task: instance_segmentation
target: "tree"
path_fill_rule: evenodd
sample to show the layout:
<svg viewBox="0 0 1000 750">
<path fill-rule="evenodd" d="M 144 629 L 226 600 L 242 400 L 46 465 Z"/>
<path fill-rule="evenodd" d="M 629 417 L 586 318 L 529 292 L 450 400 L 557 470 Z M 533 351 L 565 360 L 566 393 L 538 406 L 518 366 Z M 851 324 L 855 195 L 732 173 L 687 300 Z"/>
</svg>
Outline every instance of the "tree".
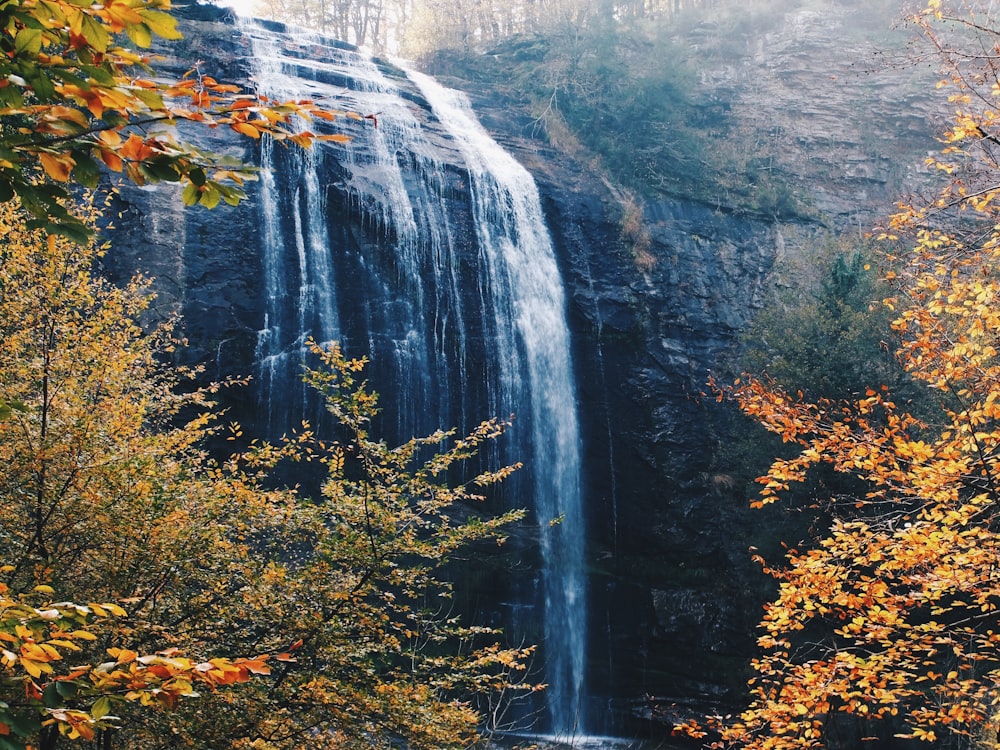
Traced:
<svg viewBox="0 0 1000 750">
<path fill-rule="evenodd" d="M 717 719 L 709 724 L 720 734 L 715 745 L 751 748 L 852 747 L 892 742 L 892 736 L 931 742 L 940 747 L 995 747 L 1000 723 L 1000 590 L 996 573 L 1000 552 L 998 463 L 1000 459 L 1000 283 L 996 271 L 1000 259 L 995 162 L 990 158 L 1000 88 L 996 78 L 997 26 L 987 14 L 964 17 L 947 12 L 934 0 L 916 19 L 953 67 L 954 100 L 962 106 L 945 138 L 949 162 L 934 161 L 944 171 L 961 176 L 928 208 L 904 207 L 894 218 L 885 240 L 908 236 L 912 250 L 895 259 L 889 275 L 896 292 L 884 302 L 895 311 L 900 362 L 937 405 L 935 413 L 915 415 L 895 402 L 888 387 L 874 382 L 864 395 L 846 400 L 804 399 L 769 382 L 745 378 L 723 393 L 735 397 L 742 409 L 795 448 L 793 455 L 775 461 L 759 481 L 764 487 L 754 505 L 771 504 L 824 466 L 864 484 L 861 493 L 818 495 L 813 501 L 833 518 L 826 533 L 789 550 L 783 564 L 764 564 L 778 582 L 778 596 L 765 608 L 749 706 L 737 719 Z M 936 30 L 951 18 L 979 37 L 961 53 Z M 704 737 L 705 728 L 686 723 L 680 728 Z"/>
<path fill-rule="evenodd" d="M 389 40 L 398 36 L 408 20 L 412 4 L 409 0 L 257 0 L 254 6 L 254 12 L 262 16 L 305 28 L 318 30 L 322 33 L 359 46 L 369 46 L 379 53 L 385 53 L 389 46 Z"/>
<path fill-rule="evenodd" d="M 748 372 L 765 373 L 789 389 L 802 391 L 810 400 L 822 397 L 835 400 L 862 396 L 873 382 L 889 385 L 896 394 L 908 387 L 908 378 L 894 353 L 899 338 L 889 329 L 894 314 L 880 302 L 892 289 L 882 278 L 881 258 L 876 248 L 844 239 L 829 242 L 786 265 L 781 272 L 784 277 L 779 288 L 775 285 L 763 310 L 756 314 L 753 323 L 741 336 L 741 348 L 737 367 Z"/>
<path fill-rule="evenodd" d="M 471 702 L 502 691 L 531 689 L 522 679 L 530 649 L 502 647 L 491 630 L 463 626 L 449 609 L 450 586 L 440 571 L 468 544 L 494 537 L 517 513 L 485 518 L 475 509 L 478 489 L 505 477 L 513 467 L 469 474 L 465 469 L 482 444 L 502 434 L 504 425 L 489 421 L 461 440 L 445 432 L 390 448 L 370 435 L 368 424 L 378 402 L 357 379 L 365 363 L 345 358 L 335 346 L 315 347 L 316 367 L 309 375 L 342 427 L 336 441 L 321 441 L 306 424 L 280 444 L 252 442 L 223 461 L 206 453 L 208 438 L 244 440 L 237 425 L 221 425 L 210 398 L 218 385 L 196 388 L 192 373 L 170 367 L 166 359 L 176 345 L 170 323 L 147 331 L 137 322 L 150 301 L 142 278 L 117 289 L 94 275 L 100 248 L 33 232 L 13 201 L 0 206 L 5 241 L 0 247 L 0 458 L 0 544 L 5 560 L 2 604 L 53 591 L 93 612 L 127 610 L 130 616 L 101 619 L 97 653 L 51 642 L 79 640 L 61 622 L 82 612 L 73 605 L 35 605 L 47 653 L 66 673 L 18 662 L 43 695 L 38 711 L 58 710 L 57 728 L 84 737 L 89 727 L 100 734 L 101 747 L 165 747 L 180 743 L 212 748 L 387 747 L 398 737 L 414 748 L 459 747 L 475 734 L 479 717 Z M 178 686 L 239 676 L 227 689 L 175 704 L 166 686 L 134 673 L 120 692 L 114 683 L 86 684 L 92 677 L 156 666 Z M 329 473 L 321 495 L 309 496 L 297 486 L 281 486 L 274 469 L 308 463 Z M 0 679 L 0 701 L 24 709 L 23 674 L 14 681 Z M 58 705 L 45 700 L 52 680 L 74 682 L 63 686 Z M 114 714 L 104 712 L 103 696 L 117 699 Z M 100 668 L 104 648 L 112 648 L 112 666 Z M 6 640 L 0 614 L 0 645 Z"/>
<path fill-rule="evenodd" d="M 221 200 L 234 205 L 244 197 L 239 185 L 251 174 L 238 162 L 196 148 L 179 140 L 171 127 L 180 120 L 215 127 L 223 125 L 254 139 L 264 134 L 307 147 L 315 137 L 340 139 L 341 135 L 316 136 L 289 126 L 292 117 L 335 117 L 308 102 L 270 103 L 193 70 L 180 81 L 162 81 L 148 65 L 149 58 L 117 43 L 123 33 L 137 48 L 149 48 L 154 38 L 180 39 L 175 20 L 169 13 L 170 0 L 110 0 L 96 4 L 73 0 L 15 0 L 0 5 L 0 148 L 0 203 L 18 197 L 21 206 L 33 215 L 34 225 L 84 242 L 87 228 L 74 214 L 69 182 L 95 187 L 102 165 L 138 184 L 165 180 L 185 184 L 184 203 L 215 207 Z"/>
</svg>

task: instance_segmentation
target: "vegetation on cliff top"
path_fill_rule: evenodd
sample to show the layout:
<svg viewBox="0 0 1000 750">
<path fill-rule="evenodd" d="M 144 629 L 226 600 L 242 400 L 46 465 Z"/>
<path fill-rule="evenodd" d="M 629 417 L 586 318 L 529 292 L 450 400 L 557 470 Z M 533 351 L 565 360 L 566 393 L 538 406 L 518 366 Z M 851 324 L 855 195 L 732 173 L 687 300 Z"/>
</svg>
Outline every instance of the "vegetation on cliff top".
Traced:
<svg viewBox="0 0 1000 750">
<path fill-rule="evenodd" d="M 419 60 L 431 72 L 473 82 L 479 93 L 514 101 L 534 119 L 524 129 L 565 151 L 585 158 L 617 185 L 647 199 L 662 195 L 689 197 L 726 209 L 779 218 L 816 218 L 816 212 L 782 167 L 785 145 L 775 134 L 775 123 L 753 121 L 730 110 L 736 89 L 753 85 L 752 81 L 737 80 L 721 88 L 709 83 L 739 67 L 773 31 L 781 31 L 786 17 L 830 7 L 810 0 L 762 0 L 755 2 L 610 2 L 603 0 L 492 3 L 481 0 L 366 0 L 362 3 L 307 0 L 262 0 L 253 7 L 262 15 L 324 31 L 340 38 Z M 874 31 L 887 29 L 901 12 L 896 1 L 844 3 L 835 13 L 844 22 L 836 31 L 845 47 L 871 39 Z"/>
</svg>

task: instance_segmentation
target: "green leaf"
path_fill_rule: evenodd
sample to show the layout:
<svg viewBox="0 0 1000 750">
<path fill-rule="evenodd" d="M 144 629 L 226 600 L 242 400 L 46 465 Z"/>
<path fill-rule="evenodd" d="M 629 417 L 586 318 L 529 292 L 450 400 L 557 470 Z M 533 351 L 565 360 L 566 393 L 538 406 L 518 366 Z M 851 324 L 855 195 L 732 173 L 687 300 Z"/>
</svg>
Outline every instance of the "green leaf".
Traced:
<svg viewBox="0 0 1000 750">
<path fill-rule="evenodd" d="M 93 233 L 82 223 L 69 219 L 63 222 L 50 222 L 44 225 L 45 231 L 49 234 L 53 234 L 62 236 L 78 244 L 86 244 L 90 239 Z"/>
<path fill-rule="evenodd" d="M 118 83 L 113 70 L 105 63 L 100 65 L 85 65 L 81 66 L 80 71 L 98 84 L 108 86 L 116 86 Z"/>
<path fill-rule="evenodd" d="M 64 24 L 66 17 L 62 9 L 57 3 L 51 2 L 48 0 L 40 0 L 39 6 L 44 9 L 45 18 L 46 17 Z"/>
<path fill-rule="evenodd" d="M 205 185 L 207 181 L 207 176 L 205 172 L 202 168 L 197 167 L 190 170 L 188 176 L 192 183 L 200 187 Z"/>
<path fill-rule="evenodd" d="M 98 52 L 103 53 L 107 51 L 110 41 L 110 35 L 107 29 L 100 23 L 90 16 L 85 14 L 82 19 L 81 26 L 81 33 L 88 45 Z"/>
<path fill-rule="evenodd" d="M 58 682 L 50 682 L 45 688 L 43 692 L 43 702 L 46 708 L 57 708 L 63 705 L 63 698 L 58 689 Z"/>
<path fill-rule="evenodd" d="M 75 697 L 79 692 L 79 685 L 74 682 L 66 680 L 59 680 L 54 683 L 59 694 L 62 698 L 67 699 Z"/>
<path fill-rule="evenodd" d="M 85 151 L 78 149 L 73 149 L 72 154 L 75 164 L 72 170 L 72 177 L 85 187 L 89 188 L 93 188 L 97 187 L 100 176 L 100 170 L 96 161 Z"/>
<path fill-rule="evenodd" d="M 178 182 L 180 178 L 180 174 L 177 168 L 171 159 L 164 158 L 149 162 L 144 165 L 144 174 L 156 181 Z"/>
<path fill-rule="evenodd" d="M 0 105 L 5 107 L 18 108 L 23 107 L 24 101 L 22 89 L 18 86 L 8 86 L 0 90 Z"/>
<path fill-rule="evenodd" d="M 143 102 L 148 108 L 155 110 L 163 109 L 165 106 L 162 96 L 154 90 L 148 89 L 140 89 L 133 92 L 134 96 Z"/>
<path fill-rule="evenodd" d="M 52 81 L 46 72 L 39 71 L 28 80 L 34 91 L 35 97 L 46 100 L 51 99 L 55 96 L 55 89 Z"/>
<path fill-rule="evenodd" d="M 101 120 L 111 128 L 117 128 L 127 123 L 127 118 L 116 111 L 108 111 L 106 110 Z"/>
<path fill-rule="evenodd" d="M 127 24 L 126 29 L 127 35 L 136 46 L 144 49 L 150 47 L 152 43 L 152 35 L 149 28 L 143 24 Z"/>
<path fill-rule="evenodd" d="M 182 200 L 185 206 L 193 206 L 198 202 L 199 194 L 198 186 L 190 182 L 184 189 L 182 195 Z"/>
<path fill-rule="evenodd" d="M 201 194 L 199 202 L 208 209 L 213 209 L 219 204 L 221 196 L 216 183 L 211 182 L 206 185 L 206 189 Z"/>
<path fill-rule="evenodd" d="M 222 198 L 229 206 L 237 206 L 240 202 L 246 198 L 246 194 L 240 189 L 222 184 L 217 184 L 217 187 Z"/>
<path fill-rule="evenodd" d="M 173 16 L 166 13 L 150 10 L 140 10 L 139 13 L 143 18 L 146 24 L 153 33 L 165 39 L 174 40 L 182 38 L 182 34 L 176 29 L 177 21 Z"/>
<path fill-rule="evenodd" d="M 106 696 L 102 696 L 93 703 L 91 710 L 91 714 L 95 720 L 99 720 L 110 713 L 112 706 L 110 698 Z"/>
<path fill-rule="evenodd" d="M 52 68 L 50 71 L 52 75 L 66 83 L 78 86 L 82 88 L 86 88 L 90 86 L 89 78 L 81 76 L 74 71 L 58 68 Z"/>
<path fill-rule="evenodd" d="M 27 185 L 25 190 L 31 192 L 42 199 L 46 201 L 54 202 L 58 200 L 64 200 L 70 198 L 69 192 L 62 186 L 50 183 L 43 183 L 35 185 Z M 25 197 L 24 192 L 21 197 Z"/>
<path fill-rule="evenodd" d="M 8 723 L 15 734 L 21 737 L 31 737 L 41 729 L 41 720 L 39 715 L 35 711 L 31 711 L 26 714 L 22 713 L 8 713 L 6 723 Z"/>
<path fill-rule="evenodd" d="M 17 54 L 37 55 L 41 50 L 43 38 L 42 31 L 37 29 L 22 28 L 17 34 L 15 38 L 15 50 Z"/>
</svg>

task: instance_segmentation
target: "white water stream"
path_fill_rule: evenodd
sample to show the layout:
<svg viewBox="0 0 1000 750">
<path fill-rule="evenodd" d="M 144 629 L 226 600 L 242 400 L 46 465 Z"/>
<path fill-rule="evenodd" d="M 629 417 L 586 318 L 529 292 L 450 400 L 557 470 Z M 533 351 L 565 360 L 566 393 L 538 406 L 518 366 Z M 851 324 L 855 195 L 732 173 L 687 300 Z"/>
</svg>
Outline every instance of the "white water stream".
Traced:
<svg viewBox="0 0 1000 750">
<path fill-rule="evenodd" d="M 563 288 L 536 185 L 529 173 L 488 135 L 476 118 L 464 94 L 445 88 L 424 74 L 408 71 L 461 151 L 470 174 L 479 248 L 491 276 L 489 286 L 499 339 L 497 345 L 505 383 L 512 393 L 523 389 L 530 401 L 534 455 L 535 513 L 540 530 L 544 567 L 546 674 L 552 732 L 561 736 L 583 732 L 581 711 L 584 674 L 586 604 L 583 565 L 584 518 L 580 482 L 580 451 L 574 380 Z M 524 371 L 528 382 L 519 382 Z"/>
</svg>

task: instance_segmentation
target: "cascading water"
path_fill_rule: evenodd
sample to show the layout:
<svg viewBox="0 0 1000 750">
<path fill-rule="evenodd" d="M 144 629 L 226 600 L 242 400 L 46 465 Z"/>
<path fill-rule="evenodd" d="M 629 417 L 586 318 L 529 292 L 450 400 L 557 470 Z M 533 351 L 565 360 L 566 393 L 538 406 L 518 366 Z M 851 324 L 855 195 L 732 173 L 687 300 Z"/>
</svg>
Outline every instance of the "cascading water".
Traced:
<svg viewBox="0 0 1000 750">
<path fill-rule="evenodd" d="M 284 155 L 289 163 L 282 171 L 280 185 L 275 178 L 277 164 L 273 142 L 264 137 L 261 152 L 261 184 L 259 208 L 262 232 L 263 268 L 267 297 L 265 326 L 258 334 L 257 360 L 262 402 L 267 405 L 266 431 L 271 435 L 293 427 L 291 414 L 307 416 L 307 406 L 291 411 L 287 402 L 279 418 L 270 406 L 289 395 L 288 384 L 302 366 L 306 340 L 328 341 L 339 338 L 340 330 L 336 307 L 336 288 L 315 151 L 294 150 Z M 284 75 L 273 43 L 262 37 L 251 37 L 254 49 L 255 71 L 260 93 L 267 95 L 279 93 L 289 98 L 304 97 L 305 93 L 293 91 L 290 77 Z M 289 305 L 290 266 L 299 283 L 293 302 Z"/>
<path fill-rule="evenodd" d="M 268 321 L 259 338 L 258 360 L 264 385 L 274 384 L 261 395 L 269 424 L 294 424 L 299 413 L 287 403 L 302 364 L 301 354 L 306 338 L 353 343 L 352 353 L 370 353 L 381 368 L 392 367 L 392 390 L 400 397 L 394 405 L 396 435 L 405 437 L 452 423 L 458 408 L 458 424 L 467 425 L 458 386 L 466 363 L 461 300 L 453 270 L 458 266 L 448 218 L 436 196 L 442 191 L 441 165 L 412 152 L 409 178 L 420 182 L 420 190 L 408 189 L 397 155 L 412 151 L 420 136 L 419 126 L 394 87 L 371 61 L 357 53 L 302 33 L 279 48 L 273 30 L 246 23 L 243 30 L 252 42 L 259 92 L 282 99 L 310 98 L 350 112 L 378 112 L 377 127 L 345 118 L 337 126 L 354 137 L 351 142 L 335 149 L 318 147 L 303 154 L 264 141 L 261 156 L 263 171 L 259 204 L 265 244 L 265 273 L 268 290 Z M 392 245 L 392 270 L 385 274 L 375 259 L 346 250 L 342 242 L 331 238 L 318 174 L 323 155 L 333 153 L 337 162 L 348 167 L 355 208 L 380 236 L 380 246 Z M 366 294 L 349 302 L 338 299 L 340 287 L 356 288 L 360 282 Z M 300 291 L 297 298 L 288 292 L 297 277 Z"/>
<path fill-rule="evenodd" d="M 571 355 L 563 289 L 535 183 L 527 171 L 483 130 L 464 96 L 417 72 L 407 73 L 419 87 L 442 124 L 457 141 L 470 174 L 479 249 L 490 274 L 491 305 L 498 333 L 498 357 L 512 401 L 530 403 L 533 447 L 535 516 L 542 526 L 543 582 L 545 604 L 546 675 L 550 694 L 548 705 L 554 734 L 582 734 L 581 702 L 584 670 L 586 601 L 583 565 L 584 522 L 580 482 L 580 450 Z M 553 520 L 559 524 L 550 532 Z"/>
<path fill-rule="evenodd" d="M 276 433 L 291 426 L 298 412 L 288 405 L 304 339 L 340 338 L 350 355 L 370 354 L 396 422 L 382 427 L 399 439 L 453 425 L 466 429 L 488 415 L 516 414 L 514 457 L 529 466 L 530 494 L 541 540 L 540 609 L 542 613 L 548 731 L 563 737 L 582 733 L 586 607 L 583 562 L 584 519 L 580 481 L 580 442 L 564 293 L 536 188 L 530 175 L 483 131 L 464 98 L 416 72 L 406 72 L 448 135 L 447 149 L 459 151 L 466 173 L 458 180 L 414 115 L 414 91 L 404 94 L 377 64 L 355 52 L 303 34 L 274 45 L 274 30 L 247 23 L 243 31 L 253 42 L 260 92 L 279 98 L 312 98 L 340 110 L 375 115 L 369 120 L 339 119 L 338 127 L 354 139 L 348 144 L 325 144 L 308 155 L 286 154 L 266 143 L 263 149 L 259 204 L 268 305 L 267 321 L 259 336 L 258 361 L 269 428 Z M 366 236 L 347 235 L 325 202 L 319 174 L 340 174 L 339 190 L 351 196 L 350 210 L 366 221 Z M 451 215 L 456 183 L 464 186 L 465 218 Z M 318 169 L 325 153 L 337 166 L 324 172 Z"/>
</svg>

